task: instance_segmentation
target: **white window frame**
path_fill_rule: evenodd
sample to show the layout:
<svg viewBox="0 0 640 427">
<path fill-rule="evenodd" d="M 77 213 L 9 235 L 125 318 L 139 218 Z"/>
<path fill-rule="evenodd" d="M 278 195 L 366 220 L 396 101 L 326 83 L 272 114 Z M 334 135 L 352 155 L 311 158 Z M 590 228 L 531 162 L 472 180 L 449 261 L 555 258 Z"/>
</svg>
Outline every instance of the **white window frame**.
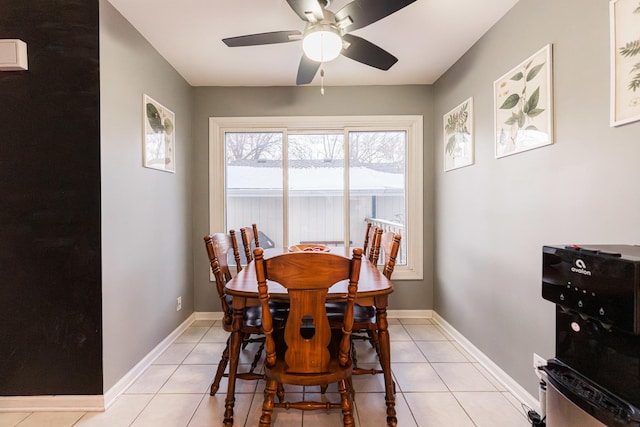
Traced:
<svg viewBox="0 0 640 427">
<path fill-rule="evenodd" d="M 225 177 L 224 136 L 226 132 L 282 132 L 285 138 L 288 133 L 316 130 L 342 130 L 347 134 L 354 131 L 373 131 L 394 130 L 407 132 L 406 174 L 406 198 L 407 232 L 405 237 L 408 251 L 407 265 L 396 265 L 393 280 L 423 280 L 423 218 L 423 188 L 424 184 L 423 171 L 423 117 L 419 115 L 399 115 L 397 116 L 294 116 L 272 117 L 210 117 L 209 124 L 209 223 L 211 232 L 224 232 L 225 222 Z M 354 241 L 365 236 L 350 236 Z M 347 196 L 345 203 L 349 204 Z"/>
</svg>

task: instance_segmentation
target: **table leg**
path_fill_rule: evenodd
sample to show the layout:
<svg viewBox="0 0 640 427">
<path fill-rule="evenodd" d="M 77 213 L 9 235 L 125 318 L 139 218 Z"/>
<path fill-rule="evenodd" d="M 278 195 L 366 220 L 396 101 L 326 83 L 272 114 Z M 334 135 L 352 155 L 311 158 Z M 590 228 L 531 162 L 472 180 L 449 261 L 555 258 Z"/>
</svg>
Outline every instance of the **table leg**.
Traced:
<svg viewBox="0 0 640 427">
<path fill-rule="evenodd" d="M 386 298 L 380 298 L 380 304 L 377 300 L 376 305 L 377 326 L 380 350 L 380 361 L 383 372 L 385 384 L 385 400 L 387 408 L 387 425 L 393 427 L 397 425 L 395 405 L 395 386 L 392 377 L 391 371 L 390 348 L 390 341 L 388 332 L 388 328 L 386 308 Z"/>
<path fill-rule="evenodd" d="M 238 306 L 234 298 L 234 301 L 232 331 L 229 346 L 229 363 L 228 386 L 225 402 L 225 410 L 223 423 L 224 427 L 231 427 L 233 424 L 233 409 L 235 402 L 235 387 L 240 348 L 242 340 L 242 335 L 241 331 L 243 318 L 244 308 L 243 306 Z"/>
</svg>

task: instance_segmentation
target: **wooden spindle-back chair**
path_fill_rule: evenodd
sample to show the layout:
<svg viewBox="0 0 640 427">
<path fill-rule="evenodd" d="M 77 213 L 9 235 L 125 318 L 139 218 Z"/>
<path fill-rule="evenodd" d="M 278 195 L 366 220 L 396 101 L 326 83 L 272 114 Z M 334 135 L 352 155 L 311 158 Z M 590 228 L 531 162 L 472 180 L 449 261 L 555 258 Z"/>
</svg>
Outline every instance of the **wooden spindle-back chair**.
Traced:
<svg viewBox="0 0 640 427">
<path fill-rule="evenodd" d="M 366 340 L 369 341 L 379 355 L 379 346 L 377 333 L 376 314 L 375 307 L 362 307 L 355 303 L 354 308 L 354 319 L 352 339 Z M 379 247 L 385 261 L 383 269 L 383 274 L 390 280 L 394 270 L 397 256 L 399 249 L 401 240 L 401 236 L 391 231 L 377 234 Z M 340 309 L 341 311 L 341 303 L 329 303 L 326 308 L 329 310 L 332 327 L 336 327 L 336 323 L 341 320 Z M 381 369 L 362 369 L 357 367 L 357 361 L 354 360 L 354 365 L 353 375 L 370 374 L 382 373 Z M 354 348 L 354 359 L 356 355 Z"/>
<path fill-rule="evenodd" d="M 262 323 L 266 339 L 265 381 L 265 394 L 259 426 L 264 427 L 271 426 L 271 417 L 274 407 L 308 410 L 338 408 L 342 410 L 344 426 L 354 426 L 353 405 L 349 391 L 352 366 L 350 337 L 353 321 L 353 310 L 360 270 L 362 250 L 358 248 L 354 249 L 352 259 L 329 253 L 299 252 L 279 255 L 264 260 L 263 250 L 259 248 L 254 251 L 259 296 L 263 311 Z M 279 398 L 283 398 L 283 384 L 291 384 L 304 386 L 315 385 L 323 386 L 337 381 L 341 398 L 340 403 L 322 402 L 275 402 L 274 395 L 278 392 Z M 290 301 L 290 311 L 283 331 L 275 334 L 268 308 L 269 297 L 266 280 L 277 282 L 287 289 Z M 334 284 L 348 279 L 347 301 L 344 306 L 343 320 L 340 329 L 331 329 L 325 308 L 328 289 Z"/>
<path fill-rule="evenodd" d="M 242 270 L 237 242 L 234 230 L 230 230 L 229 234 L 219 233 L 204 236 L 204 240 L 222 309 L 223 313 L 223 319 L 222 326 L 225 331 L 231 333 L 232 329 L 232 320 L 231 297 L 225 294 L 225 285 L 233 277 L 228 262 L 228 257 L 232 252 L 236 263 L 237 272 Z M 264 376 L 254 373 L 262 353 L 264 338 L 261 327 L 259 307 L 249 307 L 245 311 L 241 332 L 243 336 L 243 349 L 251 342 L 260 342 L 261 346 L 256 353 L 252 364 L 248 372 L 238 374 L 238 378 L 248 380 L 260 379 Z M 210 389 L 210 394 L 215 396 L 229 360 L 229 338 L 227 344 L 222 354 L 215 377 Z M 282 321 L 282 313 L 278 313 L 276 317 Z"/>
</svg>

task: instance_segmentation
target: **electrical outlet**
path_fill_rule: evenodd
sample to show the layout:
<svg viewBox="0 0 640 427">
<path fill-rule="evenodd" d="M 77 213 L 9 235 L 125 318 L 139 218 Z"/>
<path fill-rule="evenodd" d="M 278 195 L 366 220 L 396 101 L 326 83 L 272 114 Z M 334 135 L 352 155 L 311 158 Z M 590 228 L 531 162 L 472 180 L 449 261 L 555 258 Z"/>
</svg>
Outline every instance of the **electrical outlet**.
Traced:
<svg viewBox="0 0 640 427">
<path fill-rule="evenodd" d="M 176 311 L 180 311 L 182 307 L 182 302 L 181 297 L 179 297 L 177 298 Z"/>
<path fill-rule="evenodd" d="M 542 366 L 546 366 L 547 364 L 547 360 L 535 353 L 533 353 L 533 365 L 534 369 L 536 369 Z"/>
</svg>

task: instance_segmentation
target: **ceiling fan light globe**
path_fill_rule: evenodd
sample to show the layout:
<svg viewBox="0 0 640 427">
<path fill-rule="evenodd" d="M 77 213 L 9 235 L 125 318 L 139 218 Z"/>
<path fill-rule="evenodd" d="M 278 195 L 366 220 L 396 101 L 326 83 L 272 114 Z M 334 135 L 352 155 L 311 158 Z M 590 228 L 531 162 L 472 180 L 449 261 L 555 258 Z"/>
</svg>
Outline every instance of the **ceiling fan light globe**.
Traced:
<svg viewBox="0 0 640 427">
<path fill-rule="evenodd" d="M 332 29 L 320 28 L 314 31 L 308 31 L 305 35 L 303 41 L 303 50 L 306 56 L 313 61 L 320 62 L 327 62 L 336 59 L 342 50 L 342 38 L 340 37 L 339 32 Z"/>
</svg>

